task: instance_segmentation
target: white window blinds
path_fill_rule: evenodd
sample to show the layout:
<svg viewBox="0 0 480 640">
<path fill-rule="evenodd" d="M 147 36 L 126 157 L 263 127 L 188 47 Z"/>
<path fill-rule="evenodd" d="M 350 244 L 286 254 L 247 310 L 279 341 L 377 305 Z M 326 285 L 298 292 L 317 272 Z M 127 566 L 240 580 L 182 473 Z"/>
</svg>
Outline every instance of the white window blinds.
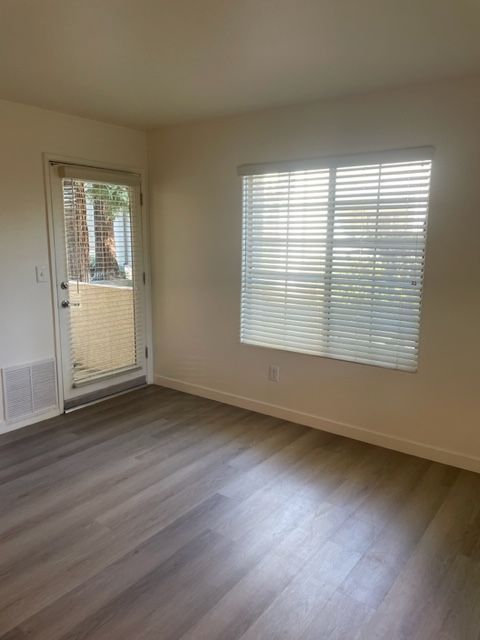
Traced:
<svg viewBox="0 0 480 640">
<path fill-rule="evenodd" d="M 141 296 L 142 284 L 139 280 L 139 260 L 141 256 L 140 211 L 138 206 L 135 180 L 128 175 L 123 179 L 116 174 L 114 183 L 107 172 L 98 172 L 102 181 L 82 178 L 62 177 L 67 271 L 69 307 L 69 329 L 72 383 L 76 386 L 104 377 L 138 368 L 143 361 L 141 346 L 144 340 Z M 81 168 L 74 172 L 81 175 Z"/>
<path fill-rule="evenodd" d="M 412 371 L 417 369 L 420 315 L 431 163 L 431 149 L 422 149 L 372 156 L 327 159 L 313 163 L 245 166 L 239 169 L 243 179 L 243 252 L 241 340 L 245 343 Z"/>
</svg>

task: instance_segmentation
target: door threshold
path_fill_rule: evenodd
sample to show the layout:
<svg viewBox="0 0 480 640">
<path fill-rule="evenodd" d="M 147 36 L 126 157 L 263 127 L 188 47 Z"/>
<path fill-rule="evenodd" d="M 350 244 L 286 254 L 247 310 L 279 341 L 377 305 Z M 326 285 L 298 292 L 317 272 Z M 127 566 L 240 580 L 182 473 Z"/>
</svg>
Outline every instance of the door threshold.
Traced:
<svg viewBox="0 0 480 640">
<path fill-rule="evenodd" d="M 133 380 L 115 385 L 113 385 L 109 388 L 96 391 L 65 401 L 64 408 L 64 413 L 69 413 L 76 410 L 102 401 L 114 397 L 121 395 L 140 388 L 147 387 L 146 376 L 142 376 Z"/>
</svg>

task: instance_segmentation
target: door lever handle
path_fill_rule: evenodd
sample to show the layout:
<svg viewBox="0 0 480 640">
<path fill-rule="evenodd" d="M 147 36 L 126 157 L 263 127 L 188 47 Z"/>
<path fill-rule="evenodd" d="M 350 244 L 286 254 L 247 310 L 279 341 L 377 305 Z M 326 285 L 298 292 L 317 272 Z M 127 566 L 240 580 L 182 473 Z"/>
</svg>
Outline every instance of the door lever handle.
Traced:
<svg viewBox="0 0 480 640">
<path fill-rule="evenodd" d="M 70 301 L 65 299 L 61 301 L 61 305 L 63 308 L 67 308 L 70 307 Z"/>
</svg>

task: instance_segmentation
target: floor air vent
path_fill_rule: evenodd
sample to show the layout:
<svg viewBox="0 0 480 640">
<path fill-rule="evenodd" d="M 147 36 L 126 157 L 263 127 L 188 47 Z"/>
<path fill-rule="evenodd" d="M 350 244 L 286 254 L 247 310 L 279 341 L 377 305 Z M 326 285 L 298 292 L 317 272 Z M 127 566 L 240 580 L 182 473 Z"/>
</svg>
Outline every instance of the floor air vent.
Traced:
<svg viewBox="0 0 480 640">
<path fill-rule="evenodd" d="M 54 360 L 46 360 L 25 365 L 10 367 L 3 369 L 3 385 L 5 404 L 5 418 L 7 423 L 15 422 L 33 416 L 41 414 L 57 406 L 56 377 Z"/>
</svg>

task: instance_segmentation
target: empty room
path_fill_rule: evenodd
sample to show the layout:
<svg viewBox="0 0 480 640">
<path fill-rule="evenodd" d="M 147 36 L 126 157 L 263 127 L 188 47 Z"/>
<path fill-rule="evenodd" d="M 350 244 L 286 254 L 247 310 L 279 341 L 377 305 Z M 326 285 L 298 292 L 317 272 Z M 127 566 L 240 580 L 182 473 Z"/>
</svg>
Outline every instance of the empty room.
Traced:
<svg viewBox="0 0 480 640">
<path fill-rule="evenodd" d="M 0 640 L 480 640 L 480 2 L 467 0 L 0 0 Z"/>
</svg>

